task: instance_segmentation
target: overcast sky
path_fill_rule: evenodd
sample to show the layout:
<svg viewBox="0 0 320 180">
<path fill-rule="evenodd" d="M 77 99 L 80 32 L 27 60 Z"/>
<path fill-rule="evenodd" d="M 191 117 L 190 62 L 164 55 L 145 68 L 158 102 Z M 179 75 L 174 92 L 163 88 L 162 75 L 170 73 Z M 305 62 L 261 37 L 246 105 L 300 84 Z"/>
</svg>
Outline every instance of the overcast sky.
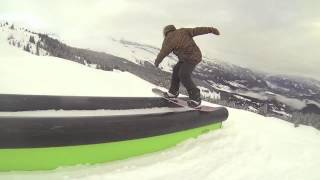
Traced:
<svg viewBox="0 0 320 180">
<path fill-rule="evenodd" d="M 58 35 L 67 42 L 80 47 L 103 50 L 105 39 L 112 37 L 125 39 L 153 45 L 160 47 L 163 39 L 162 32 L 163 25 L 172 24 L 178 27 L 212 26 L 220 30 L 221 36 L 208 35 L 196 37 L 196 41 L 205 55 L 246 67 L 267 72 L 281 74 L 290 74 L 313 77 L 320 81 L 320 1 L 316 0 L 185 0 L 89 0 L 30 0 L 26 1 L 18 0 L 1 0 L 0 11 L 0 19 L 19 23 L 37 30 L 49 31 Z"/>
</svg>

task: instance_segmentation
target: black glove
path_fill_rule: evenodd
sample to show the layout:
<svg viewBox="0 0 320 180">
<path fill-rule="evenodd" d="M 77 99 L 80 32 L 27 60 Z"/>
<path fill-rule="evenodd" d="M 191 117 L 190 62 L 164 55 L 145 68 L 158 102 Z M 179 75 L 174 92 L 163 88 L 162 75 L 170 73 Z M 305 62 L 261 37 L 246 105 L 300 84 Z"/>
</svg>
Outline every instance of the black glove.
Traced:
<svg viewBox="0 0 320 180">
<path fill-rule="evenodd" d="M 157 69 L 160 63 L 157 61 L 156 60 L 154 64 L 155 66 L 156 68 L 157 66 Z"/>
<path fill-rule="evenodd" d="M 218 29 L 217 28 L 213 28 L 213 32 L 212 33 L 216 35 L 220 35 L 220 33 Z"/>
</svg>

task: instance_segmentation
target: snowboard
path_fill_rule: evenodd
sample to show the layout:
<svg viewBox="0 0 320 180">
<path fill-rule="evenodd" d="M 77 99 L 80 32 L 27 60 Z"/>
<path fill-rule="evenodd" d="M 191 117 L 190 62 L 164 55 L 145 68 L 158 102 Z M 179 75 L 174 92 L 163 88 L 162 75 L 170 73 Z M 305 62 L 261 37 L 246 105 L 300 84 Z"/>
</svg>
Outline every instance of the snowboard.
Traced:
<svg viewBox="0 0 320 180">
<path fill-rule="evenodd" d="M 194 108 L 189 106 L 186 100 L 184 100 L 180 98 L 168 98 L 163 96 L 164 93 L 166 93 L 162 90 L 157 88 L 153 88 L 152 91 L 154 93 L 157 95 L 161 96 L 161 97 L 170 102 L 178 105 L 182 107 L 191 108 L 189 109 L 197 110 L 203 112 L 209 112 L 213 111 L 217 109 L 216 107 L 207 106 L 205 105 L 201 105 L 200 107 Z"/>
</svg>

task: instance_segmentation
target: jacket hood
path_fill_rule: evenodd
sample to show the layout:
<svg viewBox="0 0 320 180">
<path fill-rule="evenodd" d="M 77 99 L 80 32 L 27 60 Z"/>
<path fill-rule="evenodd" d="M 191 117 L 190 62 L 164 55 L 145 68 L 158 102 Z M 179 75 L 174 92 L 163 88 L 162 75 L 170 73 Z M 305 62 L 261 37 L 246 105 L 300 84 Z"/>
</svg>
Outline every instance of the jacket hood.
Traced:
<svg viewBox="0 0 320 180">
<path fill-rule="evenodd" d="M 168 25 L 164 27 L 163 31 L 163 35 L 166 36 L 169 32 L 177 30 L 175 29 L 177 28 L 173 25 Z"/>
</svg>

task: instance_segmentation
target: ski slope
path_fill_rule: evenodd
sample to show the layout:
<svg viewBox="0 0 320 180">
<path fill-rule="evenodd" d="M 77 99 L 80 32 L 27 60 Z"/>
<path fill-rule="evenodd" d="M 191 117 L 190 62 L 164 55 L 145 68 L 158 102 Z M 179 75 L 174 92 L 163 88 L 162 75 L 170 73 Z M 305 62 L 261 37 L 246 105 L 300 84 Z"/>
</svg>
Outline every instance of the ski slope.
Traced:
<svg viewBox="0 0 320 180">
<path fill-rule="evenodd" d="M 87 180 L 122 180 L 126 179 L 135 180 L 158 180 L 162 179 L 171 180 L 181 179 L 194 180 L 202 179 L 207 180 L 221 179 L 228 180 L 299 180 L 303 179 L 310 180 L 320 180 L 320 132 L 312 127 L 302 126 L 296 128 L 290 123 L 274 118 L 267 118 L 250 112 L 228 108 L 230 114 L 228 119 L 223 125 L 223 129 L 203 135 L 196 139 L 191 139 L 165 151 L 116 162 L 94 165 L 81 165 L 70 167 L 64 167 L 51 171 L 27 172 L 0 172 L 0 180 L 14 179 L 35 180 L 55 180 L 59 179 L 68 180 L 82 179 Z M 38 94 L 55 95 L 117 96 L 154 96 L 150 89 L 155 86 L 127 72 L 108 72 L 97 70 L 69 61 L 52 57 L 41 57 L 35 56 L 9 46 L 6 42 L 6 34 L 0 34 L 0 93 Z M 101 110 L 89 112 L 92 113 L 108 113 Z M 59 113 L 71 114 L 76 112 L 60 112 Z M 55 113 L 51 111 L 46 112 L 40 114 Z M 17 114 L 29 113 L 33 112 L 18 112 Z"/>
<path fill-rule="evenodd" d="M 36 56 L 12 47 L 6 44 L 6 37 L 10 34 L 0 33 L 0 47 L 1 53 L 0 66 L 0 93 L 23 94 L 59 95 L 71 95 L 104 96 L 123 96 L 123 95 L 136 97 L 137 96 L 155 96 L 151 91 L 152 90 L 143 92 L 140 90 L 153 88 L 155 86 L 146 82 L 130 73 L 117 71 L 107 72 L 86 67 L 86 66 L 66 60 L 48 56 Z"/>
</svg>

